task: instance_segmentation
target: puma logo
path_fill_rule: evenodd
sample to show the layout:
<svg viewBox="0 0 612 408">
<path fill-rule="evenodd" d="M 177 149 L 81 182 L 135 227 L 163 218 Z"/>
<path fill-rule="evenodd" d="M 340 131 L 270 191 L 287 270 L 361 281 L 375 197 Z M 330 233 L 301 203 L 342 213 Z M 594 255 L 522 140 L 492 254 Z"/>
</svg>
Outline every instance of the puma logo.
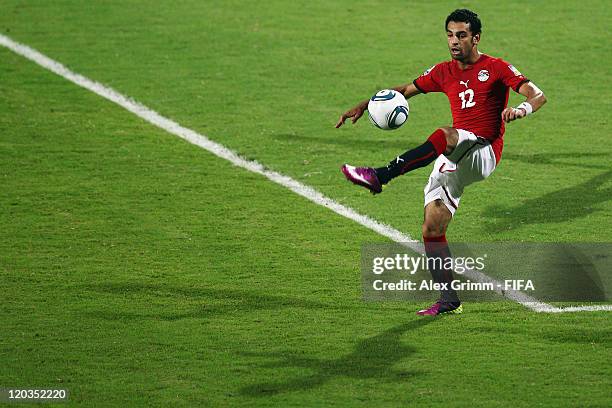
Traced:
<svg viewBox="0 0 612 408">
<path fill-rule="evenodd" d="M 463 81 L 459 81 L 460 83 L 461 84 L 465 86 L 467 89 L 468 87 L 469 80 L 466 81 L 465 82 Z"/>
</svg>

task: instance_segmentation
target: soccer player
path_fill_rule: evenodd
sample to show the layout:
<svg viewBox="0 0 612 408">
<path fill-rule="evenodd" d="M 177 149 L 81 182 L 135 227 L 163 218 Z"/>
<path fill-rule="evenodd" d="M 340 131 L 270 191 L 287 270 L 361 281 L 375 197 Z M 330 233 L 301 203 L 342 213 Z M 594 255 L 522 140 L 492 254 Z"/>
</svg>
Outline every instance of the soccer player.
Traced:
<svg viewBox="0 0 612 408">
<path fill-rule="evenodd" d="M 512 65 L 505 61 L 479 52 L 478 47 L 481 37 L 481 22 L 477 14 L 467 9 L 457 9 L 446 18 L 445 27 L 451 60 L 442 62 L 427 70 L 411 83 L 393 88 L 407 98 L 431 92 L 444 92 L 449 99 L 453 120 L 453 126 L 440 127 L 431 134 L 424 143 L 398 156 L 385 166 L 377 168 L 343 165 L 341 169 L 347 179 L 355 184 L 365 187 L 375 194 L 382 192 L 382 186 L 399 176 L 434 162 L 434 166 L 424 191 L 424 219 L 422 230 L 426 253 L 430 271 L 435 282 L 448 284 L 449 289 L 441 291 L 441 298 L 428 309 L 417 311 L 418 315 L 437 315 L 447 313 L 462 313 L 462 306 L 456 292 L 449 287 L 453 278 L 452 271 L 444 268 L 445 262 L 435 262 L 436 258 L 443 260 L 451 256 L 446 238 L 447 228 L 458 206 L 465 187 L 474 182 L 484 180 L 494 171 L 501 158 L 505 123 L 523 118 L 537 111 L 546 101 L 543 92 Z M 338 129 L 349 117 L 354 124 L 367 109 L 368 99 L 342 114 L 336 125 Z M 507 107 L 510 88 L 524 96 L 526 100 L 516 107 Z"/>
</svg>

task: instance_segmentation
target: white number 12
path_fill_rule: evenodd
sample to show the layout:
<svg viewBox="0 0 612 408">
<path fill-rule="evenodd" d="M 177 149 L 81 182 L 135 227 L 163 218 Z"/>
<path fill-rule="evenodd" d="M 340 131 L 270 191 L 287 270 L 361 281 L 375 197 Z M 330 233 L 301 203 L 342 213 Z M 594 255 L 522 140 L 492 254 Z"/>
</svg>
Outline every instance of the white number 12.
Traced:
<svg viewBox="0 0 612 408">
<path fill-rule="evenodd" d="M 467 89 L 463 92 L 459 93 L 459 98 L 460 96 L 462 104 L 461 109 L 468 108 L 475 106 L 475 102 L 473 101 L 474 95 L 474 91 L 471 89 Z"/>
</svg>

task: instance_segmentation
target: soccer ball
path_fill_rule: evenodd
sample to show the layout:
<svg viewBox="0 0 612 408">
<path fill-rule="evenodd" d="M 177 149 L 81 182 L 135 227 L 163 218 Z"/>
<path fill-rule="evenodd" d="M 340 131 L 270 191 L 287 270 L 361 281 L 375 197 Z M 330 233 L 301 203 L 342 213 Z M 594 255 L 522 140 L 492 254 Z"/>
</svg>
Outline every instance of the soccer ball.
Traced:
<svg viewBox="0 0 612 408">
<path fill-rule="evenodd" d="M 402 94 L 393 90 L 382 90 L 373 95 L 368 104 L 368 115 L 372 124 L 377 127 L 384 130 L 392 130 L 398 128 L 408 120 L 409 110 L 408 102 Z"/>
</svg>

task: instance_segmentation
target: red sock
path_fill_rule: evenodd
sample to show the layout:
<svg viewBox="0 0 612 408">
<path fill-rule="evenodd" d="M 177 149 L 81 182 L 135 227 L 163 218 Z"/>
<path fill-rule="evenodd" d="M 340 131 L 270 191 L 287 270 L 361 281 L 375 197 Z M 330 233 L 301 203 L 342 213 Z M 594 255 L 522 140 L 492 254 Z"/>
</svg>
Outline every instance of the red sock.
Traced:
<svg viewBox="0 0 612 408">
<path fill-rule="evenodd" d="M 423 237 L 424 242 L 443 242 L 447 243 L 447 240 L 445 234 L 442 235 L 437 237 Z"/>
<path fill-rule="evenodd" d="M 435 256 L 439 254 L 437 253 L 444 252 L 450 252 L 448 249 L 448 243 L 445 234 L 437 237 L 427 237 L 423 236 L 423 238 L 426 254 L 429 256 Z"/>
<path fill-rule="evenodd" d="M 441 296 L 444 301 L 453 302 L 458 302 L 458 297 L 456 292 L 450 288 L 451 283 L 453 280 L 453 275 L 452 271 L 444 266 L 446 259 L 451 257 L 450 250 L 444 233 L 443 235 L 436 237 L 423 237 L 425 249 L 428 260 L 429 269 L 434 281 L 438 283 L 445 283 L 450 287 L 446 290 L 441 290 Z M 434 261 L 430 263 L 429 259 L 440 259 L 436 262 Z"/>
<path fill-rule="evenodd" d="M 442 129 L 438 129 L 430 135 L 428 139 L 433 145 L 436 152 L 438 156 L 442 154 L 446 151 L 447 146 L 447 142 L 445 133 Z"/>
</svg>

